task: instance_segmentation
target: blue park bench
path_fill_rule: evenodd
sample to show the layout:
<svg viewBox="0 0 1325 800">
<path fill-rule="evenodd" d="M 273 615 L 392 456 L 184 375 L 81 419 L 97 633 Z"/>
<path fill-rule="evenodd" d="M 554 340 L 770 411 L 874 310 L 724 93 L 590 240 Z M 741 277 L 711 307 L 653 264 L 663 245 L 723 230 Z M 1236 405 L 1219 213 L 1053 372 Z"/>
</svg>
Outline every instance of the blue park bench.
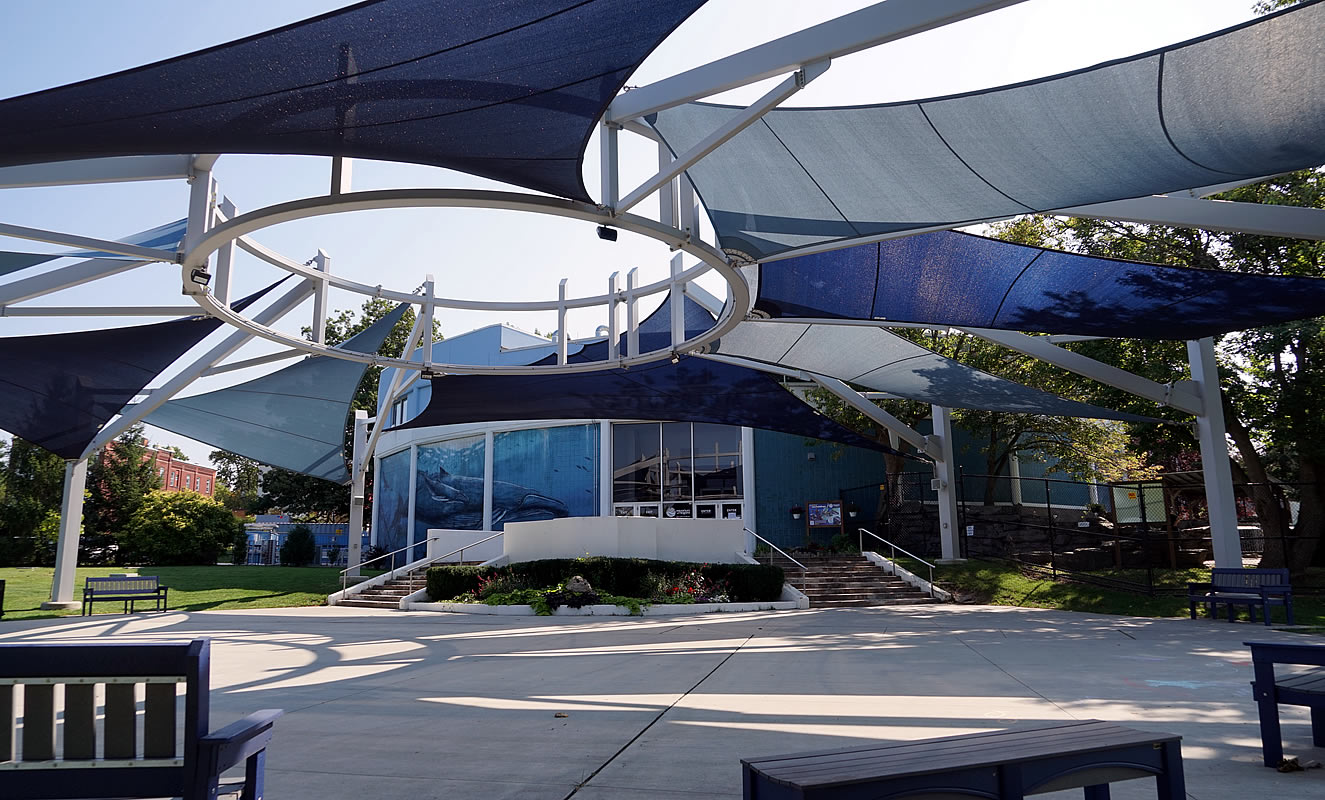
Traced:
<svg viewBox="0 0 1325 800">
<path fill-rule="evenodd" d="M 1256 622 L 1256 608 L 1260 606 L 1266 627 L 1271 624 L 1270 606 L 1281 605 L 1285 608 L 1287 624 L 1293 625 L 1292 591 L 1288 569 L 1213 568 L 1210 582 L 1188 583 L 1189 612 L 1192 619 L 1196 619 L 1196 605 L 1204 604 L 1210 617 L 1216 617 L 1219 603 L 1227 604 L 1227 616 L 1230 623 L 1235 617 L 1235 606 L 1246 605 L 1252 622 Z"/>
<path fill-rule="evenodd" d="M 872 744 L 860 747 L 742 760 L 744 800 L 887 800 L 891 798 L 976 797 L 994 800 L 1020 800 L 1024 796 L 1083 787 L 1085 800 L 1109 800 L 1109 783 L 1135 778 L 1155 777 L 1160 800 L 1182 800 L 1186 797 L 1179 736 L 1139 731 L 1102 721 L 1079 721 L 1039 727 L 1030 727 L 914 741 Z"/>
<path fill-rule="evenodd" d="M 1288 643 L 1244 642 L 1251 648 L 1253 664 L 1253 691 L 1258 707 L 1264 764 L 1270 767 L 1278 767 L 1283 759 L 1282 738 L 1277 707 L 1281 704 L 1304 706 L 1310 708 L 1313 745 L 1325 748 L 1325 669 L 1317 669 L 1276 677 L 1274 664 L 1301 665 L 1325 667 L 1325 645 Z"/>
<path fill-rule="evenodd" d="M 184 643 L 154 644 L 0 644 L 0 778 L 0 797 L 40 800 L 99 797 L 130 798 L 181 797 L 185 800 L 212 800 L 218 792 L 220 774 L 244 762 L 243 800 L 262 799 L 266 748 L 281 710 L 262 710 L 209 734 L 209 641 L 200 639 Z M 142 685 L 141 743 L 138 739 L 137 685 Z M 186 685 L 181 714 L 177 706 L 177 684 Z M 57 709 L 55 686 L 63 685 L 63 709 Z M 14 716 L 20 693 L 23 711 L 21 719 Z M 99 707 L 96 686 L 104 686 L 104 698 Z"/>
<path fill-rule="evenodd" d="M 167 603 L 168 587 L 160 585 L 158 576 L 115 575 L 106 577 L 89 577 L 85 579 L 82 606 L 82 615 L 91 615 L 93 602 L 108 600 L 123 601 L 125 614 L 135 609 L 135 602 L 149 600 L 155 603 L 155 610 L 167 611 Z"/>
</svg>

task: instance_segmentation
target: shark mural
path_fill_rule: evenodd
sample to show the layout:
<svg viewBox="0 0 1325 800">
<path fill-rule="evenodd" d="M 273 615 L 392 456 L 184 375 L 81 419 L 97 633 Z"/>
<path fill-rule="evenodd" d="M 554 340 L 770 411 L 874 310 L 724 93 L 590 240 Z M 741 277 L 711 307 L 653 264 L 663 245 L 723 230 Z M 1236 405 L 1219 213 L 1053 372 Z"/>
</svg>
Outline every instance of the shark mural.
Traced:
<svg viewBox="0 0 1325 800">
<path fill-rule="evenodd" d="M 420 482 L 415 502 L 415 522 L 431 528 L 477 529 L 482 526 L 484 483 L 481 478 L 454 475 L 441 468 L 437 474 L 419 473 Z M 510 522 L 541 520 L 570 516 L 570 511 L 564 502 L 525 486 L 501 480 L 493 481 L 493 499 L 492 522 L 494 527 Z"/>
</svg>

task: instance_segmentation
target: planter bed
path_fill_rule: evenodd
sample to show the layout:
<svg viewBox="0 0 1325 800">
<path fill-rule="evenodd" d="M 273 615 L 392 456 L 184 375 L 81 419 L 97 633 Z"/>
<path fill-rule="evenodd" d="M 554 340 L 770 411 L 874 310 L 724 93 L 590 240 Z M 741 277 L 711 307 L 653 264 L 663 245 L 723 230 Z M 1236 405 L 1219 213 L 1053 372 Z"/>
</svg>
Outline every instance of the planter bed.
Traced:
<svg viewBox="0 0 1325 800">
<path fill-rule="evenodd" d="M 729 613 L 771 610 L 788 610 L 797 608 L 797 601 L 780 601 L 716 603 L 652 604 L 643 607 L 641 616 L 665 616 L 716 613 Z M 491 605 L 479 603 L 413 602 L 406 605 L 406 610 L 469 614 L 513 616 L 535 616 L 536 612 L 531 605 Z M 564 606 L 554 609 L 552 616 L 629 616 L 632 612 L 625 606 L 600 604 L 574 608 Z"/>
</svg>

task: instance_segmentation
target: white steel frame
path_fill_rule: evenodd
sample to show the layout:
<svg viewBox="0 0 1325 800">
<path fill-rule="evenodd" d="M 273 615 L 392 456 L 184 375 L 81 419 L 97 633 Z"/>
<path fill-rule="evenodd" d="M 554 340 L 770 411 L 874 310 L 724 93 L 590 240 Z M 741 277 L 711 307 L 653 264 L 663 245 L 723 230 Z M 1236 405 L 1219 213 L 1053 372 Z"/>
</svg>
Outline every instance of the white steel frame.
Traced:
<svg viewBox="0 0 1325 800">
<path fill-rule="evenodd" d="M 753 293 L 723 253 L 699 239 L 700 212 L 685 171 L 823 72 L 833 59 L 1017 4 L 1023 0 L 888 0 L 622 94 L 613 101 L 601 124 L 602 198 L 598 205 L 517 193 L 450 190 L 349 191 L 349 163 L 336 159 L 328 194 L 238 215 L 228 198 L 219 198 L 211 172 L 217 154 L 134 156 L 0 168 L 0 188 L 181 179 L 191 182 L 187 235 L 178 253 L 0 222 L 0 234 L 109 252 L 141 260 L 91 259 L 0 285 L 0 316 L 63 316 L 176 315 L 187 308 L 170 305 L 96 308 L 22 305 L 30 300 L 157 262 L 180 263 L 184 292 L 203 310 L 236 328 L 226 339 L 106 426 L 83 458 L 196 379 L 312 353 L 402 369 L 426 376 L 438 371 L 516 374 L 538 371 L 577 372 L 634 365 L 703 349 L 750 314 Z M 429 278 L 422 294 L 374 287 L 329 272 L 330 257 L 319 251 L 315 268 L 265 248 L 247 235 L 279 222 L 358 209 L 418 207 L 508 208 L 584 220 L 650 237 L 677 251 L 667 279 L 640 287 L 636 270 L 628 271 L 623 291 L 614 272 L 604 295 L 570 298 L 562 280 L 556 300 L 537 302 L 484 302 L 435 297 Z M 419 305 L 420 332 L 428 331 L 436 308 L 558 312 L 558 363 L 543 367 L 481 367 L 431 362 L 431 336 L 423 336 L 424 360 L 394 359 L 327 347 L 321 340 L 329 287 Z M 1215 529 L 1217 564 L 1232 566 L 1237 529 L 1228 525 L 1232 498 L 1212 346 L 1207 339 L 1188 344 L 1194 380 L 1159 385 L 1058 348 L 1047 338 L 972 329 L 971 333 L 1196 416 L 1202 446 Z M 1325 210 L 1208 201 L 1200 197 L 1232 187 L 1226 186 L 1063 209 L 1051 213 L 1325 240 Z M 686 153 L 672 154 L 642 117 L 671 107 L 779 75 L 782 82 Z M 229 309 L 234 247 L 305 279 L 261 313 L 249 317 Z M 567 310 L 603 305 L 608 318 L 611 358 L 594 364 L 568 364 Z M 672 340 L 667 348 L 639 353 L 637 300 L 666 290 L 673 300 Z M 621 196 L 618 137 L 623 130 L 653 141 L 659 150 L 658 173 Z M 947 411 L 935 408 L 936 436 L 925 437 L 873 410 L 867 413 L 941 464 L 951 464 L 949 437 L 938 432 Z M 286 335 L 270 327 L 309 295 L 315 296 L 314 343 Z M 63 522 L 53 601 L 70 600 L 72 567 L 65 568 L 78 527 Z M 689 295 L 718 316 L 713 328 L 697 337 L 685 338 L 681 300 Z M 221 363 L 254 336 L 287 345 L 282 352 L 231 363 Z M 85 460 L 68 464 L 64 520 L 77 515 Z M 729 284 L 725 302 L 705 292 L 693 281 L 713 269 Z M 783 258 L 921 232 L 910 232 L 806 247 L 778 255 Z M 863 411 L 864 396 L 821 377 L 790 370 L 800 377 L 816 380 Z M 354 477 L 359 477 L 372 455 L 378 432 L 364 433 L 364 453 L 356 454 Z M 653 193 L 659 196 L 658 221 L 628 213 Z M 625 305 L 626 353 L 617 352 L 617 311 Z M 698 265 L 683 269 L 681 252 L 698 259 Z M 777 373 L 789 371 L 751 362 L 754 367 Z M 388 393 L 393 397 L 401 391 L 398 379 Z"/>
</svg>

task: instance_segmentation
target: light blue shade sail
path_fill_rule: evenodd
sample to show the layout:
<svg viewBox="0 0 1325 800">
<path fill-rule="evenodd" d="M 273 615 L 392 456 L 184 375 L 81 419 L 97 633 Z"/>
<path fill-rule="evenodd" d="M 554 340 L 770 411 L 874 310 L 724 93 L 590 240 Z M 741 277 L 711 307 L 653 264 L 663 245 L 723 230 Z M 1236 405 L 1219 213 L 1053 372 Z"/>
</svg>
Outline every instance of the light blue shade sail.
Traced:
<svg viewBox="0 0 1325 800">
<path fill-rule="evenodd" d="M 354 395 L 368 365 L 329 356 L 314 356 L 249 382 L 191 397 L 171 400 L 146 417 L 145 422 L 272 466 L 342 483 L 349 482 L 344 446 L 345 428 Z M 344 350 L 375 354 L 409 306 L 403 303 L 381 319 L 338 346 Z"/>
<path fill-rule="evenodd" d="M 78 459 L 104 425 L 160 373 L 219 326 L 221 320 L 210 316 L 195 316 L 160 323 L 68 333 L 0 338 L 0 428 L 66 459 Z M 233 304 L 240 311 L 274 288 L 276 283 Z"/>
<path fill-rule="evenodd" d="M 757 321 L 743 321 L 720 340 L 716 353 L 820 374 L 915 401 L 952 408 L 963 408 L 1014 413 L 1136 421 L 1157 421 L 1149 418 L 1120 412 L 1067 399 L 983 372 L 938 354 L 881 328 L 870 326 Z"/>
<path fill-rule="evenodd" d="M 775 109 L 690 168 L 689 175 L 706 206 L 722 246 L 756 261 L 807 246 L 942 226 L 950 227 L 1027 213 L 1157 194 L 1312 167 L 1325 163 L 1325 6 L 1312 1 L 1203 38 L 1149 53 L 1050 78 L 978 92 L 909 102 L 853 107 Z M 728 106 L 692 103 L 660 111 L 652 123 L 674 153 L 683 153 L 743 110 Z"/>
<path fill-rule="evenodd" d="M 95 251 L 71 251 L 49 254 L 43 254 L 9 251 L 0 251 L 0 275 L 9 274 L 18 270 L 66 257 L 119 259 L 120 260 L 140 260 L 131 256 Z M 122 243 L 173 251 L 177 249 L 186 231 L 187 219 L 183 219 L 116 240 Z"/>
<path fill-rule="evenodd" d="M 1021 245 L 957 232 L 927 233 L 779 260 L 758 266 L 756 312 L 766 317 L 893 321 L 1110 337 L 1197 339 L 1231 331 L 1317 316 L 1325 312 L 1325 279 L 1251 274 L 1167 266 L 1088 256 Z"/>
</svg>

